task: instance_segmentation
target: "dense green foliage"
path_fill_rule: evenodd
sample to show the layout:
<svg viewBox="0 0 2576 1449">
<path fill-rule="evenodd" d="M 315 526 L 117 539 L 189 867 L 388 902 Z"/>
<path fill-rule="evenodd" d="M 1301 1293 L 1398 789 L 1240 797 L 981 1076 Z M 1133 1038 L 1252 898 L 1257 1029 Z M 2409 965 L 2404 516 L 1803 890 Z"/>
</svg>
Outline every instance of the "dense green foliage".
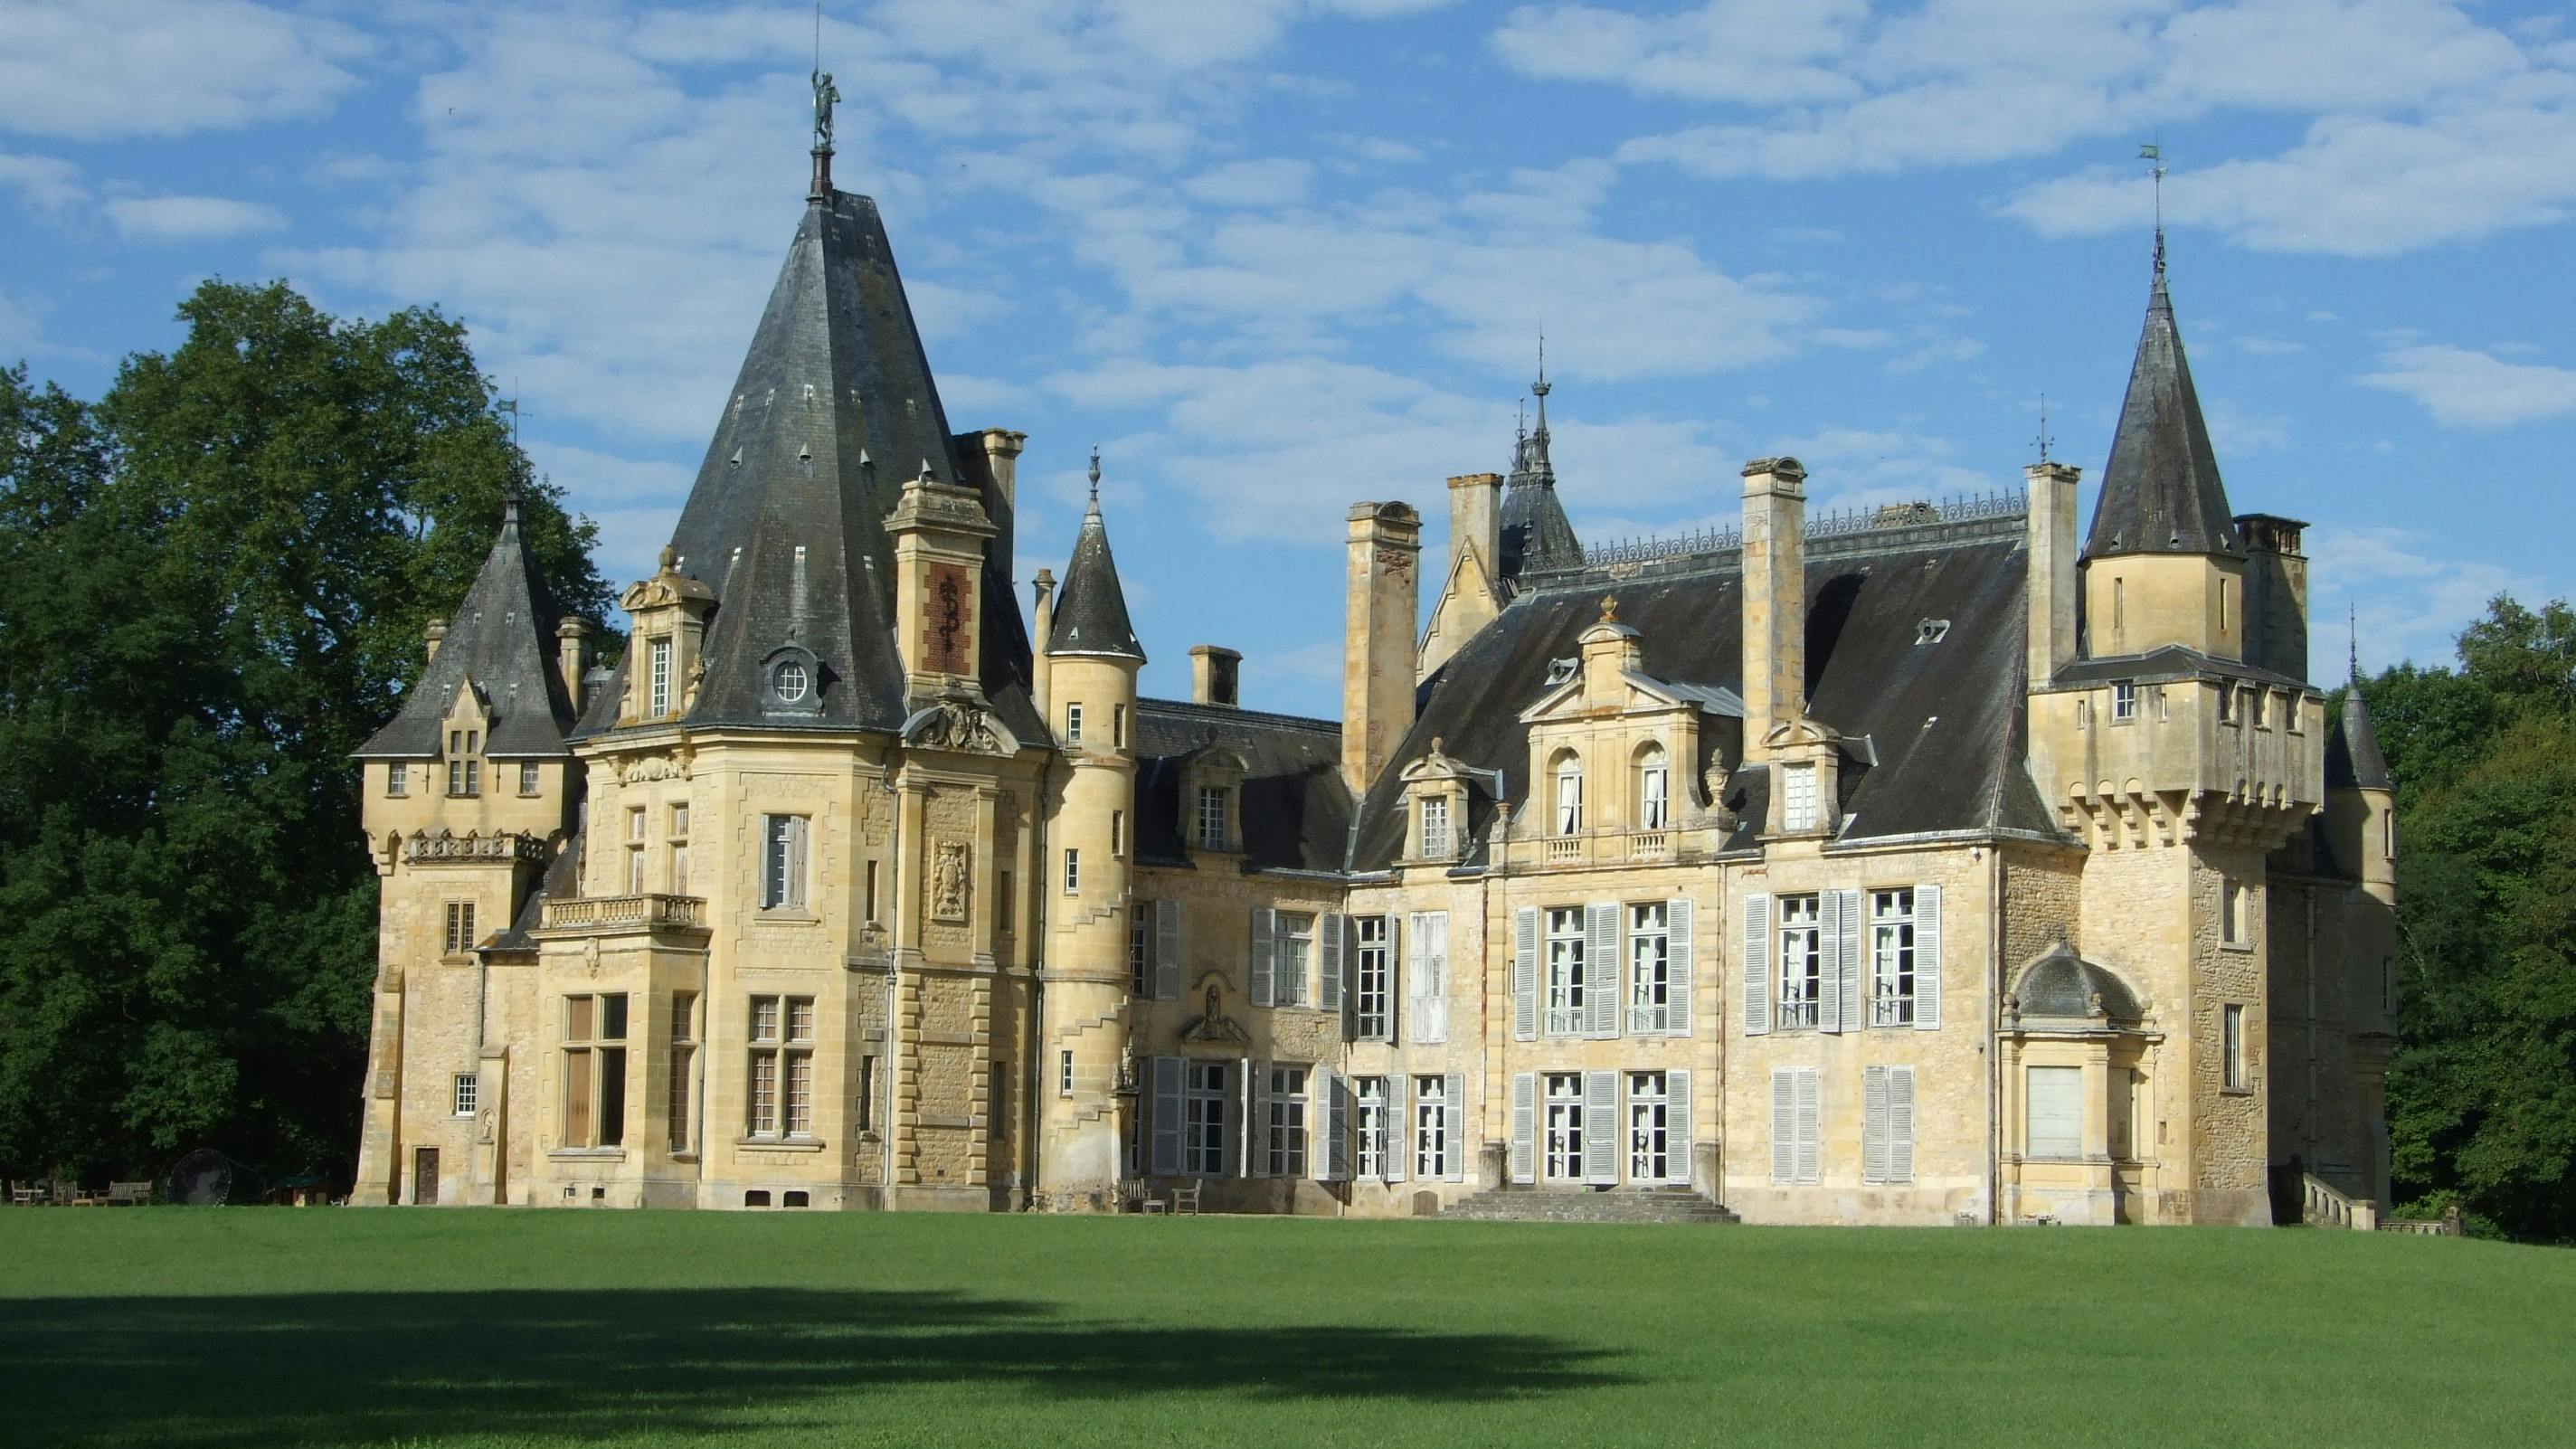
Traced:
<svg viewBox="0 0 2576 1449">
<path fill-rule="evenodd" d="M 2486 617 L 2461 635 L 2458 670 L 2402 666 L 2362 685 L 2399 791 L 2400 1050 L 2389 1068 L 2389 1111 L 2396 1196 L 2434 1207 L 2455 1202 L 2494 1228 L 2521 1238 L 2576 1239 L 2576 616 L 2562 600 L 2536 612 L 2499 597 Z"/>
<path fill-rule="evenodd" d="M 331 318 L 285 287 L 207 283 L 179 308 L 187 338 L 173 353 L 133 355 L 94 407 L 0 369 L 0 920 L 0 1171 L 149 1177 L 185 1148 L 210 1144 L 273 1171 L 345 1174 L 354 1138 L 375 940 L 375 878 L 360 843 L 354 750 L 389 714 L 420 665 L 423 625 L 458 601 L 489 548 L 507 492 L 523 493 L 531 543 L 566 607 L 598 620 L 610 599 L 588 560 L 592 529 L 565 516 L 556 490 L 531 479 L 455 322 L 415 309 L 372 323 Z"/>
<path fill-rule="evenodd" d="M 2564 1303 L 2576 1292 L 2576 1255 L 2501 1244 L 2335 1232 L 1675 1228 L 1366 1221 L 382 1210 L 0 1210 L 0 1403 L 17 1438 L 48 1445 L 250 1449 L 285 1444 L 459 1446 L 767 1444 L 1137 1446 L 1994 1445 L 2105 1441 L 2239 1449 L 2576 1443 L 2576 1406 L 2565 1393 Z"/>
</svg>

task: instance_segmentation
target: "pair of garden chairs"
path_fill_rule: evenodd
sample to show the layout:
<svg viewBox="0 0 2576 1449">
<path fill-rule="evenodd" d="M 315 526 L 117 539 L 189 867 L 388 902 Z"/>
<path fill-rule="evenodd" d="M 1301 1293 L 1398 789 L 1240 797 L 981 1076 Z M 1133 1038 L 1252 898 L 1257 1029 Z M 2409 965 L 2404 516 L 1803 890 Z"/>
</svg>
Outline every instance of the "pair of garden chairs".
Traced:
<svg viewBox="0 0 2576 1449">
<path fill-rule="evenodd" d="M 1132 1210 L 1149 1215 L 1198 1215 L 1200 1211 L 1201 1184 L 1193 1182 L 1168 1189 L 1160 1198 L 1142 1183 L 1131 1183 L 1127 1189 Z"/>
</svg>

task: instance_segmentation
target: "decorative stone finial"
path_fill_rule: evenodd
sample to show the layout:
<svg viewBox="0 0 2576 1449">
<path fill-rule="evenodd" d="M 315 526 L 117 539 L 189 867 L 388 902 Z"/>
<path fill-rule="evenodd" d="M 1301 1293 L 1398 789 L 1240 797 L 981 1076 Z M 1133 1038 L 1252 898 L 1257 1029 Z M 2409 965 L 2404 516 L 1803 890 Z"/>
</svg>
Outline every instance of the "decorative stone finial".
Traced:
<svg viewBox="0 0 2576 1449">
<path fill-rule="evenodd" d="M 1600 602 L 1600 623 L 1605 624 L 1616 624 L 1617 599 L 1614 595 L 1605 595 Z"/>
<path fill-rule="evenodd" d="M 666 544 L 658 554 L 659 572 L 666 573 L 675 571 L 678 556 L 674 546 Z"/>
<path fill-rule="evenodd" d="M 1088 470 L 1090 503 L 1096 510 L 1101 473 L 1100 452 L 1096 444 L 1091 451 Z"/>
</svg>

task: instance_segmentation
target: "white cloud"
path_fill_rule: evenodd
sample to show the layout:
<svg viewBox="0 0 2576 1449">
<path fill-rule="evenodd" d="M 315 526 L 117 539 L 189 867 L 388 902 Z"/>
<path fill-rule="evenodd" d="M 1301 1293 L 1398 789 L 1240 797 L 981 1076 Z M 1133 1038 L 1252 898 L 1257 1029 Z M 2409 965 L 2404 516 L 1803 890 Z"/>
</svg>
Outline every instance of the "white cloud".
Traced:
<svg viewBox="0 0 2576 1449">
<path fill-rule="evenodd" d="M 16 188 L 33 207 L 47 213 L 55 213 L 86 198 L 87 192 L 80 184 L 78 167 L 57 158 L 0 152 L 0 184 Z"/>
<path fill-rule="evenodd" d="M 83 140 L 232 129 L 266 120 L 322 113 L 360 83 L 350 67 L 375 49 L 366 35 L 338 21 L 235 0 L 19 0 L 0 9 L 0 129 Z"/>
<path fill-rule="evenodd" d="M 11 365 L 31 354 L 46 350 L 40 326 L 35 317 L 4 292 L 0 292 L 0 367 Z"/>
<path fill-rule="evenodd" d="M 274 207 L 229 198 L 179 195 L 155 197 L 121 197 L 108 200 L 102 208 L 120 235 L 130 240 L 152 243 L 203 241 L 285 229 L 287 217 Z"/>
<path fill-rule="evenodd" d="M 2381 354 L 2381 370 L 2359 378 L 2363 385 L 2406 396 L 2425 408 L 2441 424 L 2448 427 L 2496 428 L 2576 413 L 2576 369 L 2504 361 L 2488 354 L 2445 344 L 2396 347 Z"/>
<path fill-rule="evenodd" d="M 1285 206 L 1305 200 L 1311 187 L 1314 168 L 1308 161 L 1290 158 L 1231 161 L 1184 181 L 1183 189 L 1199 200 L 1222 206 L 1254 208 Z"/>
<path fill-rule="evenodd" d="M 2341 655 L 2347 638 L 2343 615 L 2347 605 L 2356 610 L 2362 666 L 2373 671 L 2409 659 L 2427 663 L 2451 662 L 2459 631 L 2485 614 L 2487 602 L 2501 592 L 2532 599 L 2543 592 L 2538 581 L 2487 561 L 2443 559 L 2417 551 L 2415 530 L 2378 527 L 2344 528 L 2318 527 L 2306 534 L 2312 567 L 2310 587 L 2313 676 L 2333 678 L 2330 662 Z"/>
</svg>

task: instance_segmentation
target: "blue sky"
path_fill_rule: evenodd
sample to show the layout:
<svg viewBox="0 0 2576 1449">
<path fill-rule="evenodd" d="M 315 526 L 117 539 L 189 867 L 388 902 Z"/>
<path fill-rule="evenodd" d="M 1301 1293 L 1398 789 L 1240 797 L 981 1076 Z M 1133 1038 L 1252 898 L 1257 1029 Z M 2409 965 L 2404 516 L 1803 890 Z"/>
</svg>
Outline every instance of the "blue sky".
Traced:
<svg viewBox="0 0 2576 1449">
<path fill-rule="evenodd" d="M 1102 446 L 1111 532 L 1149 653 L 1148 692 L 1185 695 L 1190 644 L 1243 649 L 1247 704 L 1338 714 L 1341 517 L 1354 499 L 1412 500 L 1444 548 L 1446 475 L 1503 468 L 1544 328 L 1563 498 L 1588 540 L 1731 519 L 1742 459 L 1793 451 L 1821 508 L 2017 487 L 2046 394 L 2057 458 L 2100 472 L 2146 297 L 2151 197 L 2137 145 L 2163 145 L 2174 296 L 2234 506 L 2309 519 L 2321 659 L 2340 653 L 2346 602 L 2359 608 L 2364 665 L 2439 658 L 2491 593 L 2566 594 L 2576 409 L 2570 210 L 2576 208 L 2576 26 L 2564 8 L 2346 0 L 1955 0 L 1882 8 L 1844 0 L 1510 6 L 1416 0 L 827 0 L 822 49 L 842 91 L 840 185 L 879 197 L 953 424 L 1025 429 L 1020 578 L 1068 551 L 1088 448 Z M 634 578 L 667 535 L 802 207 L 812 15 L 806 6 L 0 0 L 0 354 L 94 397 L 124 352 L 173 344 L 172 306 L 202 277 L 289 278 L 330 309 L 366 314 L 431 302 L 468 321 L 486 370 L 523 401 L 530 452 L 603 528 L 606 571 Z"/>
</svg>

